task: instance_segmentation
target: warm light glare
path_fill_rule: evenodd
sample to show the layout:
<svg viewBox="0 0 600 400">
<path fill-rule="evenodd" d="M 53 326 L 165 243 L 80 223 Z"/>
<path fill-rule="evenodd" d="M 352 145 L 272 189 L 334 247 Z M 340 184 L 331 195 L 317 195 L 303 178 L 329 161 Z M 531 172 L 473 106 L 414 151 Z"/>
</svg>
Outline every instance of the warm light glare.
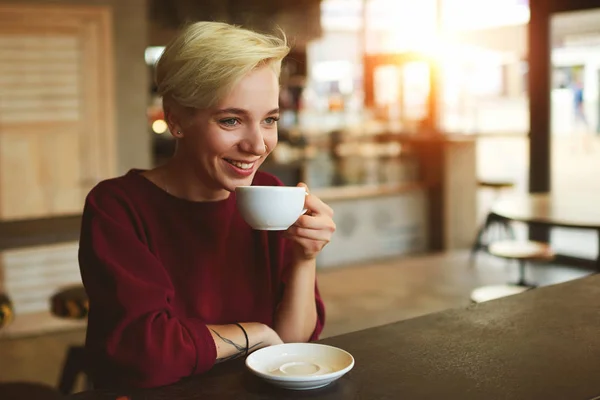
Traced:
<svg viewBox="0 0 600 400">
<path fill-rule="evenodd" d="M 386 109 L 392 119 L 396 109 L 403 108 L 402 115 L 416 118 L 426 111 L 431 81 L 439 82 L 442 99 L 457 104 L 469 96 L 495 96 L 502 93 L 507 71 L 510 66 L 520 62 L 521 55 L 508 47 L 504 50 L 480 43 L 477 32 L 464 33 L 468 31 L 506 26 L 527 24 L 529 17 L 529 0 L 322 0 L 322 20 L 323 28 L 333 40 L 339 35 L 355 32 L 360 35 L 362 21 L 366 16 L 366 49 L 368 54 L 406 54 L 409 61 L 398 61 L 404 65 L 382 65 L 374 69 L 375 104 Z M 337 61 L 330 53 L 341 54 L 342 50 L 334 46 L 311 72 L 317 81 L 352 81 L 354 74 L 349 57 Z M 354 54 L 352 49 L 348 49 L 347 54 Z"/>
<path fill-rule="evenodd" d="M 442 29 L 449 31 L 463 31 L 485 29 L 502 26 L 527 24 L 530 18 L 529 1 L 524 0 L 395 0 L 321 0 L 321 25 L 325 31 L 357 31 L 362 28 L 363 4 L 367 3 L 368 25 L 370 31 L 379 30 L 387 31 L 397 29 L 401 29 L 414 38 L 419 36 L 422 31 L 434 27 L 436 23 L 436 15 L 438 10 Z"/>
<path fill-rule="evenodd" d="M 434 45 L 436 37 L 436 0 L 421 0 L 417 2 L 410 0 L 370 0 L 367 12 L 369 35 L 369 48 L 375 52 L 388 52 L 421 51 Z"/>
<path fill-rule="evenodd" d="M 462 31 L 483 29 L 487 29 L 495 27 L 515 25 L 523 25 L 528 23 L 530 18 L 530 14 L 528 1 L 524 0 L 444 0 L 444 6 L 441 15 L 441 21 L 444 28 L 449 31 Z"/>
<path fill-rule="evenodd" d="M 165 121 L 161 119 L 157 120 L 152 123 L 152 130 L 157 134 L 162 134 L 166 132 L 168 128 L 168 127 Z"/>
</svg>

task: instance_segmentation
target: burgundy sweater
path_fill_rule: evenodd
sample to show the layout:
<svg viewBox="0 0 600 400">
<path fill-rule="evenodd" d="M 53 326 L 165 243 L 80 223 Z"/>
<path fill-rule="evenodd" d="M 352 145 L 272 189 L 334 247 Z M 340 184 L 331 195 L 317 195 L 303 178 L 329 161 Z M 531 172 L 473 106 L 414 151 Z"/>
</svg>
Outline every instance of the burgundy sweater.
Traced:
<svg viewBox="0 0 600 400">
<path fill-rule="evenodd" d="M 243 220 L 235 208 L 235 192 L 228 199 L 215 202 L 193 202 L 177 198 L 164 191 L 142 176 L 138 170 L 133 170 L 123 176 L 101 182 L 88 195 L 84 209 L 80 242 L 79 263 L 90 306 L 86 343 L 89 370 L 96 387 L 152 387 L 170 384 L 190 375 L 203 373 L 212 367 L 216 359 L 216 347 L 206 324 L 227 324 L 237 322 L 259 322 L 273 327 L 275 309 L 283 294 L 290 257 L 290 243 L 278 232 L 254 231 Z M 315 292 L 318 320 L 311 340 L 317 340 L 324 323 L 324 307 L 315 281 Z M 253 185 L 282 185 L 278 178 L 258 171 Z"/>
</svg>

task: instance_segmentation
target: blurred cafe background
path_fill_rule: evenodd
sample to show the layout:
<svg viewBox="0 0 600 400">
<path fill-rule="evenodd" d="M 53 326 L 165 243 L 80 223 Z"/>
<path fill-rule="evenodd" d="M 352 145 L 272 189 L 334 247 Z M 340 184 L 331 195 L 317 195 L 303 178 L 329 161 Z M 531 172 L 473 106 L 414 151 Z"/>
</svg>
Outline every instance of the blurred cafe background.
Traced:
<svg viewBox="0 0 600 400">
<path fill-rule="evenodd" d="M 0 383 L 18 381 L 44 384 L 67 393 L 85 388 L 85 373 L 81 367 L 81 349 L 85 334 L 87 305 L 77 262 L 80 217 L 85 196 L 100 180 L 162 163 L 172 153 L 174 142 L 163 119 L 161 100 L 153 84 L 153 65 L 176 30 L 189 21 L 220 20 L 267 32 L 281 26 L 291 41 L 293 49 L 284 64 L 281 80 L 279 144 L 262 168 L 292 186 L 301 180 L 334 209 L 337 233 L 318 259 L 318 280 L 328 310 L 324 338 L 484 300 L 474 293 L 491 286 L 501 288 L 520 279 L 523 265 L 527 280 L 541 287 L 595 273 L 599 265 L 600 191 L 600 1 L 584 0 L 78 0 L 0 0 L 0 317 Z M 537 264 L 531 240 L 557 255 Z M 495 240 L 513 243 L 507 252 L 493 250 Z"/>
</svg>

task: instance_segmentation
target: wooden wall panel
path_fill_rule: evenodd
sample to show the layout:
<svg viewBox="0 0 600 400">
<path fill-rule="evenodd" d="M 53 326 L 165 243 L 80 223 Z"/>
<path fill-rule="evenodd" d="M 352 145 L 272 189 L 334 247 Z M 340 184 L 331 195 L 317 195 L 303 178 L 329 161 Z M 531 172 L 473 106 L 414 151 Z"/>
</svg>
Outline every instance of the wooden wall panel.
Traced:
<svg viewBox="0 0 600 400">
<path fill-rule="evenodd" d="M 0 6 L 0 220 L 17 220 L 79 214 L 88 191 L 100 180 L 114 176 L 116 169 L 116 156 L 114 126 L 114 89 L 110 10 L 102 7 L 43 6 Z"/>
</svg>

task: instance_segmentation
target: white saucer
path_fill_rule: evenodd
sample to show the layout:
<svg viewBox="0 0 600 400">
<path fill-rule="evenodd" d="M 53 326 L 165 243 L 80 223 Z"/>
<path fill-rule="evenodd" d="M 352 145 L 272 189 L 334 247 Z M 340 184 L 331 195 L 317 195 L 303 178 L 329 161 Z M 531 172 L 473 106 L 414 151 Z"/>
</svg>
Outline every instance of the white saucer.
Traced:
<svg viewBox="0 0 600 400">
<path fill-rule="evenodd" d="M 299 390 L 317 389 L 326 386 L 341 377 L 354 367 L 354 358 L 347 352 L 335 347 L 312 343 L 289 343 L 263 348 L 249 355 L 246 360 L 246 365 L 251 372 L 269 383 L 286 389 Z"/>
</svg>

